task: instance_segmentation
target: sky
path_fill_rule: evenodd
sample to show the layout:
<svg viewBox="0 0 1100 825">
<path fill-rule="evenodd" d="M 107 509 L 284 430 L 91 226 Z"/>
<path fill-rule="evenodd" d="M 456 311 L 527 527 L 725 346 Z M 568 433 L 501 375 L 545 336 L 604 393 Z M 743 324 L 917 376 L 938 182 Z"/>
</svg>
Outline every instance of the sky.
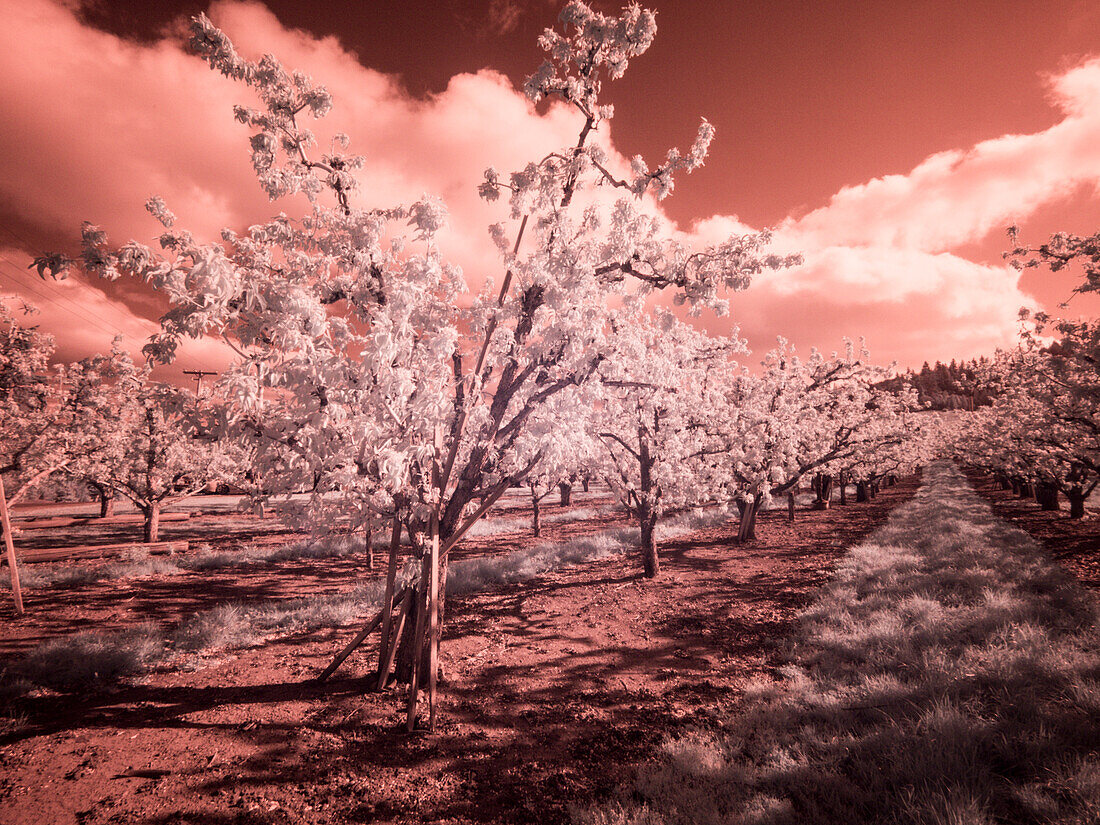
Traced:
<svg viewBox="0 0 1100 825">
<path fill-rule="evenodd" d="M 917 367 L 927 360 L 974 357 L 1014 343 L 1021 305 L 1068 315 L 1097 314 L 1097 301 L 1072 295 L 1073 274 L 1011 271 L 1001 259 L 1007 225 L 1019 224 L 1024 240 L 1038 244 L 1053 230 L 1092 234 L 1100 220 L 1100 3 L 1077 0 L 1033 2 L 851 2 L 652 0 L 659 28 L 654 45 L 608 91 L 616 116 L 600 139 L 623 159 L 640 153 L 655 165 L 671 146 L 689 147 L 702 116 L 718 130 L 705 168 L 677 181 L 675 194 L 659 206 L 685 238 L 702 246 L 734 233 L 772 228 L 776 251 L 803 253 L 804 266 L 759 277 L 747 291 L 732 295 L 729 317 L 704 316 L 697 322 L 719 335 L 737 328 L 759 357 L 782 335 L 800 348 L 842 349 L 842 339 L 865 337 L 875 361 Z M 331 89 L 335 110 L 316 128 L 319 136 L 343 130 L 368 161 L 357 206 L 386 206 L 434 193 L 448 202 L 452 220 L 440 243 L 474 283 L 501 273 L 486 227 L 507 217 L 502 206 L 480 202 L 475 192 L 485 167 L 513 170 L 575 139 L 579 117 L 561 106 L 531 106 L 518 89 L 543 60 L 536 37 L 555 20 L 561 3 L 544 0 L 373 0 L 369 2 L 106 2 L 0 0 L 0 289 L 34 302 L 64 361 L 104 350 L 120 331 L 135 350 L 153 330 L 164 303 L 133 282 L 41 281 L 25 265 L 44 250 L 76 252 L 81 221 L 100 224 L 115 242 L 153 240 L 159 228 L 142 206 L 157 193 L 197 236 L 214 241 L 223 225 L 239 229 L 291 207 L 268 202 L 250 170 L 247 128 L 232 120 L 232 104 L 249 101 L 248 91 L 211 71 L 183 48 L 186 18 L 205 10 L 248 58 L 269 52 Z M 227 355 L 215 341 L 188 344 L 175 369 L 218 369 Z M 614 13 L 620 3 L 596 3 L 598 9 Z"/>
</svg>

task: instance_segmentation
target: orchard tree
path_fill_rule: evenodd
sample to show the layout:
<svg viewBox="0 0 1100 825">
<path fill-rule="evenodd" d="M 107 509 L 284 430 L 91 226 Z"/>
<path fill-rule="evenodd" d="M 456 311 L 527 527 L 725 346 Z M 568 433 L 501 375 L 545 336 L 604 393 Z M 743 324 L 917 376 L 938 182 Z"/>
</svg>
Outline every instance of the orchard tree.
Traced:
<svg viewBox="0 0 1100 825">
<path fill-rule="evenodd" d="M 1058 493 L 1064 494 L 1070 502 L 1070 517 L 1083 517 L 1085 501 L 1100 481 L 1100 419 L 1097 414 L 1097 374 L 1089 369 L 1088 362 L 1078 356 L 1084 339 L 1086 348 L 1097 331 L 1092 323 L 1059 324 L 1065 337 L 1051 345 L 1039 347 L 1033 334 L 1024 337 L 1033 347 L 998 354 L 987 370 L 986 379 L 998 394 L 992 407 L 974 419 L 963 440 L 972 462 L 986 467 L 1007 478 L 1017 491 L 1033 488 L 1043 509 L 1058 510 Z"/>
<path fill-rule="evenodd" d="M 848 343 L 844 354 L 827 357 L 815 349 L 806 360 L 799 357 L 784 340 L 764 358 L 762 375 L 742 375 L 729 394 L 726 437 L 730 477 L 730 493 L 740 509 L 739 540 L 754 540 L 756 517 L 761 508 L 775 498 L 793 492 L 803 478 L 815 473 L 830 475 L 841 463 L 864 451 L 878 449 L 898 441 L 897 432 L 877 426 L 879 422 L 896 414 L 906 403 L 879 387 L 888 371 L 866 363 L 867 352 Z"/>
<path fill-rule="evenodd" d="M 613 111 L 600 100 L 603 80 L 620 78 L 631 60 L 648 49 L 656 30 L 654 14 L 634 6 L 611 18 L 572 1 L 561 12 L 564 34 L 548 30 L 540 40 L 550 57 L 524 87 L 532 101 L 559 98 L 578 114 L 578 140 L 506 176 L 489 169 L 479 191 L 490 201 L 507 192 L 515 234 L 511 242 L 504 222 L 490 227 L 506 270 L 497 292 L 487 287 L 470 299 L 461 272 L 444 260 L 434 240 L 447 215 L 443 204 L 431 198 L 383 209 L 360 206 L 356 173 L 364 163 L 341 134 L 319 158 L 304 118 L 324 116 L 333 104 L 326 90 L 267 55 L 256 63 L 239 55 L 227 37 L 200 14 L 192 26 L 192 47 L 215 69 L 252 87 L 262 107 L 236 107 L 236 119 L 252 129 L 252 160 L 261 184 L 273 199 L 302 194 L 313 204 L 302 217 L 280 216 L 241 233 L 226 229 L 221 243 L 204 243 L 178 228 L 164 202 L 153 198 L 147 206 L 165 224 L 160 253 L 134 241 L 111 251 L 102 230 L 86 224 L 81 266 L 106 278 L 136 276 L 162 292 L 172 304 L 148 353 L 161 362 L 171 360 L 182 337 L 221 336 L 240 357 L 221 377 L 221 390 L 232 409 L 230 434 L 251 441 L 268 491 L 292 489 L 311 478 L 318 520 L 330 500 L 354 498 L 379 516 L 403 524 L 424 562 L 399 663 L 411 681 L 409 725 L 414 721 L 418 677 L 434 678 L 444 599 L 435 589 L 446 577 L 447 551 L 509 486 L 522 481 L 542 461 L 542 452 L 520 453 L 525 433 L 541 427 L 561 438 L 569 420 L 549 421 L 544 414 L 551 399 L 579 393 L 608 357 L 606 338 L 613 322 L 630 323 L 636 306 L 655 290 L 668 289 L 681 301 L 723 308 L 719 289 L 744 289 L 754 274 L 795 262 L 763 253 L 767 234 L 740 235 L 706 249 L 686 248 L 646 206 L 673 191 L 674 175 L 702 165 L 714 129 L 704 121 L 689 152 L 670 151 L 664 162 L 652 169 L 639 157 L 621 177 L 592 137 L 606 127 Z M 59 273 L 71 261 L 52 254 L 37 261 L 43 274 Z M 602 194 L 618 189 L 623 196 L 609 206 Z"/>
<path fill-rule="evenodd" d="M 196 398 L 190 391 L 150 379 L 151 364 L 136 365 L 116 340 L 111 356 L 89 359 L 71 372 L 72 391 L 86 419 L 92 423 L 96 446 L 71 460 L 71 472 L 85 478 L 94 478 L 100 484 L 132 501 L 144 515 L 143 537 L 146 542 L 157 542 L 162 507 L 200 491 L 210 482 L 231 476 L 237 469 L 230 456 L 204 428 Z"/>
<path fill-rule="evenodd" d="M 665 511 L 701 505 L 715 501 L 714 466 L 725 451 L 715 427 L 725 417 L 726 390 L 736 367 L 731 357 L 746 351 L 743 341 L 711 337 L 678 320 L 670 313 L 662 313 L 626 328 L 617 340 L 616 355 L 602 369 L 602 382 L 605 392 L 597 432 L 606 449 L 608 482 L 637 522 L 640 533 L 640 554 L 644 576 L 652 578 L 660 572 L 656 528 Z"/>
<path fill-rule="evenodd" d="M 23 319 L 37 312 L 33 307 L 22 303 L 20 309 L 11 309 L 18 299 L 10 296 L 0 296 L 0 476 L 4 480 L 9 504 L 17 501 L 40 480 L 64 466 L 68 459 L 68 439 L 72 434 L 62 421 L 69 409 L 62 403 L 57 376 L 51 373 L 49 362 L 54 350 L 53 338 L 32 325 L 27 325 Z"/>
</svg>

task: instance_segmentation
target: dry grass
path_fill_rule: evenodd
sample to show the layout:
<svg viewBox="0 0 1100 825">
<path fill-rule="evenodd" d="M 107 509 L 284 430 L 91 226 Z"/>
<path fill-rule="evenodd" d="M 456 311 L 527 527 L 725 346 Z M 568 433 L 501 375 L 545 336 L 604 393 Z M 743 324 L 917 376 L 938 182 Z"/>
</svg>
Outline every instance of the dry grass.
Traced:
<svg viewBox="0 0 1100 825">
<path fill-rule="evenodd" d="M 777 679 L 749 686 L 743 714 L 731 720 L 723 734 L 700 733 L 667 743 L 663 760 L 640 773 L 632 801 L 577 815 L 585 823 L 752 823 L 756 825 L 907 823 L 914 825 L 998 825 L 1100 822 L 1100 617 L 1096 600 L 1027 537 L 994 517 L 953 467 L 938 464 L 927 470 L 923 489 L 865 544 L 851 551 L 817 603 L 804 616 L 803 629 Z"/>
</svg>

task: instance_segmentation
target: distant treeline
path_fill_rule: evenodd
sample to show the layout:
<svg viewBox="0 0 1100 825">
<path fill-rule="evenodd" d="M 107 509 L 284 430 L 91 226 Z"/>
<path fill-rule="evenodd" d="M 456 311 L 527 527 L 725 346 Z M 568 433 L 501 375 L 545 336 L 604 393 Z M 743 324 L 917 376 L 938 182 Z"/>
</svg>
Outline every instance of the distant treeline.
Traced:
<svg viewBox="0 0 1100 825">
<path fill-rule="evenodd" d="M 957 362 L 953 359 L 948 365 L 937 361 L 933 367 L 926 361 L 919 372 L 909 370 L 895 378 L 882 383 L 884 387 L 896 392 L 908 385 L 917 391 L 921 407 L 937 410 L 972 410 L 977 407 L 991 405 L 993 397 L 988 388 L 981 383 L 980 376 L 989 363 L 989 359 L 984 356 L 976 360 Z"/>
</svg>

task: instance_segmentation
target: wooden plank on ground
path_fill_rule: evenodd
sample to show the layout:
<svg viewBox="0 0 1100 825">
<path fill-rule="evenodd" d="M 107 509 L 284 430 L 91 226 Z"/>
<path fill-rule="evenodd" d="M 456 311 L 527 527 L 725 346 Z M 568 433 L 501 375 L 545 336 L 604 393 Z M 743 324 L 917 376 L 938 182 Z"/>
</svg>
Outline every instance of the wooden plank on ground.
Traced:
<svg viewBox="0 0 1100 825">
<path fill-rule="evenodd" d="M 117 557 L 129 552 L 144 552 L 150 555 L 164 555 L 186 551 L 189 545 L 189 541 L 167 541 L 163 542 L 147 543 L 136 542 L 102 545 L 86 545 L 43 549 L 25 550 L 18 555 L 21 563 L 29 563 Z"/>
</svg>

